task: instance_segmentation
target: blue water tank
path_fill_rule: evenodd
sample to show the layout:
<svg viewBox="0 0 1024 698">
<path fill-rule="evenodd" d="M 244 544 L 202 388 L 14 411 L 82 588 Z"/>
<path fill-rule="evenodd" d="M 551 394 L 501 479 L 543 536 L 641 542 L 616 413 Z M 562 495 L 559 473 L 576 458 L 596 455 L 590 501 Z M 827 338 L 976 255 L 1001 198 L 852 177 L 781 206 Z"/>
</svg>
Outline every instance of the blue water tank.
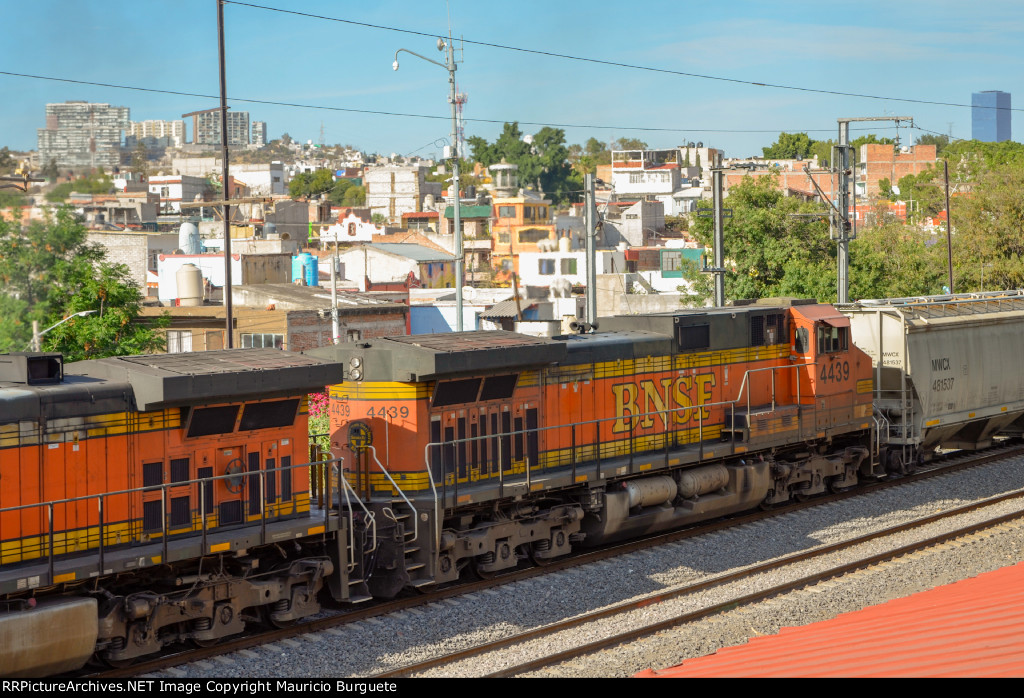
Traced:
<svg viewBox="0 0 1024 698">
<path fill-rule="evenodd" d="M 293 257 L 292 268 L 292 278 L 294 282 L 303 278 L 305 286 L 319 286 L 319 276 L 318 261 L 317 257 L 309 253 L 301 253 Z"/>
</svg>

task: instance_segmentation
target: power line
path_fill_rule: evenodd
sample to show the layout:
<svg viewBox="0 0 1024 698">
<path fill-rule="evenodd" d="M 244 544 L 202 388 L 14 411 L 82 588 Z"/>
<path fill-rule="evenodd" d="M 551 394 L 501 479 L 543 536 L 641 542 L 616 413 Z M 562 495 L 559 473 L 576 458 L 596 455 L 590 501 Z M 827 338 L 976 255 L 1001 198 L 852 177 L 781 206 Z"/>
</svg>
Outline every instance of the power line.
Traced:
<svg viewBox="0 0 1024 698">
<path fill-rule="evenodd" d="M 695 73 L 626 63 L 494 43 L 460 38 L 459 41 L 473 45 L 589 63 L 671 75 L 769 88 L 857 98 L 939 106 L 996 109 L 999 107 L 986 107 L 967 104 L 865 94 L 756 81 Z M 341 23 L 368 28 L 426 37 L 437 38 L 436 34 L 327 16 L 301 12 L 231 0 L 223 0 L 227 4 L 233 4 L 245 7 Z M 1024 111 L 1022 108 L 1002 108 L 1006 111 Z"/>
<path fill-rule="evenodd" d="M 834 132 L 834 129 L 713 129 L 692 127 L 678 128 L 584 124 L 526 121 L 514 119 L 496 119 L 466 118 L 465 121 L 490 124 L 501 124 L 513 122 L 523 125 L 562 128 L 681 133 L 777 133 L 783 131 L 791 133 Z M 74 79 L 4 71 L 0 71 L 0 75 L 133 91 L 210 99 L 219 99 L 219 96 L 207 94 Z M 235 97 L 228 97 L 229 101 L 284 107 L 323 110 L 359 114 L 440 120 L 447 121 L 450 117 L 387 111 L 371 110 Z"/>
</svg>

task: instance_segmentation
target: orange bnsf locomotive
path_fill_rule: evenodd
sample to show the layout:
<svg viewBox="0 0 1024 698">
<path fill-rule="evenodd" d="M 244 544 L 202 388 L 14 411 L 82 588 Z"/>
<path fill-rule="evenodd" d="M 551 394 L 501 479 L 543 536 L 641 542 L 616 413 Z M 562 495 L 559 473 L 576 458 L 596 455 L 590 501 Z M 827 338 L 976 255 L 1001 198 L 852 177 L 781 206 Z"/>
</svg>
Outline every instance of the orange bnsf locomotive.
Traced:
<svg viewBox="0 0 1024 698">
<path fill-rule="evenodd" d="M 103 359 L 64 365 L 59 354 L 0 354 L 0 639 L 0 675 L 45 675 L 79 668 L 93 655 L 117 666 L 181 640 L 208 643 L 240 631 L 248 620 L 284 623 L 320 610 L 316 595 L 336 566 L 325 546 L 338 521 L 316 512 L 310 496 L 306 394 L 336 379 L 339 368 L 325 361 L 273 350 L 243 350 Z"/>
<path fill-rule="evenodd" d="M 405 336 L 312 351 L 345 364 L 344 383 L 330 387 L 331 448 L 355 494 L 373 510 L 381 540 L 372 557 L 352 554 L 371 595 L 388 595 L 401 588 L 456 579 L 467 565 L 483 576 L 514 566 L 527 555 L 539 563 L 567 553 L 576 545 L 594 545 L 855 484 L 859 477 L 878 474 L 872 451 L 872 370 L 870 358 L 850 341 L 850 320 L 828 304 L 785 301 L 706 310 L 601 319 L 599 332 L 546 339 L 501 332 Z"/>
</svg>

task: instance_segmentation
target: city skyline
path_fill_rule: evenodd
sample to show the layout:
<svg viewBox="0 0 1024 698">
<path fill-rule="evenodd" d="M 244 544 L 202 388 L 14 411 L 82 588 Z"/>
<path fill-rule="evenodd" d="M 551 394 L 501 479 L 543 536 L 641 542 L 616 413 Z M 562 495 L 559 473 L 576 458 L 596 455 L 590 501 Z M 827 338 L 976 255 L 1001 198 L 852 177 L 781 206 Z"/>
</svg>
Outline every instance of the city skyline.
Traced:
<svg viewBox="0 0 1024 698">
<path fill-rule="evenodd" d="M 989 89 L 1019 94 L 1024 52 L 1017 39 L 1024 26 L 1024 5 L 997 0 L 969 10 L 954 2 L 906 2 L 897 7 L 869 0 L 857 14 L 801 0 L 779 4 L 743 0 L 725 10 L 654 1 L 627 17 L 619 4 L 606 2 L 547 4 L 529 0 L 505 7 L 460 1 L 421 3 L 391 1 L 355 6 L 312 0 L 296 6 L 266 1 L 266 6 L 290 10 L 284 13 L 233 2 L 225 3 L 228 106 L 269 124 L 268 140 L 288 132 L 295 140 L 319 142 L 349 144 L 368 152 L 437 157 L 451 132 L 447 72 L 402 52 L 397 73 L 391 65 L 399 48 L 442 62 L 433 37 L 447 34 L 449 12 L 453 35 L 465 38 L 456 75 L 459 91 L 466 93 L 465 134 L 494 140 L 505 122 L 519 121 L 523 133 L 535 133 L 545 125 L 566 129 L 566 144 L 637 137 L 656 149 L 692 141 L 722 148 L 730 158 L 757 155 L 782 132 L 806 132 L 817 141 L 836 137 L 838 117 L 913 116 L 918 129 L 878 122 L 851 129 L 851 138 L 870 131 L 908 144 L 926 132 L 971 138 L 971 94 Z M 182 114 L 217 106 L 218 80 L 215 0 L 79 2 L 44 0 L 28 5 L 0 0 L 13 31 L 0 68 L 0 144 L 19 150 L 36 150 L 36 131 L 45 125 L 45 104 L 81 100 L 130 107 L 132 121 L 181 119 Z M 110 84 L 181 94 L 120 89 Z M 605 62 L 540 55 L 539 51 Z M 41 77 L 109 85 L 84 85 Z M 346 20 L 333 21 L 292 12 Z"/>
</svg>

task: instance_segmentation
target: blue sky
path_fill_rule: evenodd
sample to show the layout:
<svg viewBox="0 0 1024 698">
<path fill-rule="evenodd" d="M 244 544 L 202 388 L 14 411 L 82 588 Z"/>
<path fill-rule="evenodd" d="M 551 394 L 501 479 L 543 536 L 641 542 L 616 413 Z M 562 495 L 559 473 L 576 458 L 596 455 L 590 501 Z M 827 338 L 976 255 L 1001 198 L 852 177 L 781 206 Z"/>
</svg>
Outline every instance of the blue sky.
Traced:
<svg viewBox="0 0 1024 698">
<path fill-rule="evenodd" d="M 637 137 L 658 148 L 695 140 L 725 149 L 727 156 L 757 155 L 783 131 L 806 131 L 815 139 L 835 138 L 840 117 L 911 116 L 922 130 L 898 129 L 904 145 L 926 131 L 970 138 L 970 108 L 826 94 L 814 90 L 969 105 L 972 92 L 995 89 L 1013 94 L 1014 140 L 1024 140 L 1024 3 L 1019 0 L 862 2 L 784 0 L 588 2 L 522 0 L 512 3 L 460 0 L 253 0 L 253 4 L 437 35 L 447 35 L 449 15 L 456 38 L 721 78 L 714 80 L 597 64 L 465 43 L 457 76 L 460 91 L 467 93 L 465 134 L 494 139 L 505 121 L 519 121 L 524 132 L 534 133 L 545 124 L 566 125 L 567 143 Z M 233 3 L 225 5 L 228 104 L 267 124 L 271 139 L 287 132 L 296 139 L 319 141 L 322 126 L 326 143 L 347 143 L 369 152 L 436 155 L 450 134 L 447 75 L 443 69 L 403 53 L 399 72 L 391 69 L 396 49 L 404 48 L 444 62 L 433 39 L 404 32 L 279 13 Z M 177 119 L 186 112 L 218 106 L 216 0 L 0 0 L 5 29 L 0 71 L 214 96 L 206 99 L 0 75 L 0 145 L 34 150 L 46 103 L 78 99 L 130 107 L 132 120 Z M 853 136 L 868 131 L 891 137 L 897 133 L 893 125 L 855 126 Z M 433 119 L 345 112 L 341 108 L 442 117 Z M 308 105 L 292 107 L 245 103 L 238 98 Z M 750 82 L 784 85 L 801 90 L 754 86 Z"/>
</svg>

